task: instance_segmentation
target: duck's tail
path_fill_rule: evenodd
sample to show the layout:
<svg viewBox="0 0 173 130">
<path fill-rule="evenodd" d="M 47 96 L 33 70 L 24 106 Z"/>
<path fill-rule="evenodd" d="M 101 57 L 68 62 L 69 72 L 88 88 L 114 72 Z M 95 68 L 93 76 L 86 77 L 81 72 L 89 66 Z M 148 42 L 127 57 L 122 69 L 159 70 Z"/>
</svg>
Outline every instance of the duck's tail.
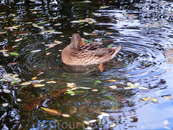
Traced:
<svg viewBox="0 0 173 130">
<path fill-rule="evenodd" d="M 119 51 L 121 48 L 121 46 L 119 46 L 115 48 L 111 48 L 115 50 L 111 57 L 111 59 L 115 57 L 115 56 Z"/>
</svg>

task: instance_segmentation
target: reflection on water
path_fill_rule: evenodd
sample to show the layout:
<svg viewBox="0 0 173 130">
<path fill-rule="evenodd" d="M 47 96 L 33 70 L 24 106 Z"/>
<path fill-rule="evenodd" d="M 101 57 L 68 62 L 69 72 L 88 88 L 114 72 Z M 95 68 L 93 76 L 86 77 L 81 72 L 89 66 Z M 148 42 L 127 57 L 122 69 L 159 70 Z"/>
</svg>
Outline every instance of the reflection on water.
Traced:
<svg viewBox="0 0 173 130">
<path fill-rule="evenodd" d="M 106 1 L 101 2 L 93 1 L 63 1 L 53 0 L 43 2 L 37 1 L 34 3 L 26 3 L 23 1 L 1 1 L 0 24 L 0 81 L 1 87 L 0 91 L 1 95 L 1 128 L 6 129 L 43 129 L 81 129 L 85 128 L 102 129 L 157 129 L 172 129 L 172 109 L 171 105 L 172 101 L 172 63 L 172 34 L 173 2 L 152 0 L 133 2 L 125 1 Z M 105 40 L 103 47 L 122 45 L 122 49 L 112 61 L 103 64 L 103 72 L 100 71 L 98 65 L 88 66 L 67 66 L 62 63 L 60 54 L 63 48 L 69 44 L 72 33 L 79 33 L 85 42 L 89 42 L 95 40 Z M 70 117 L 58 116 L 53 116 L 53 109 L 60 113 L 70 115 Z M 67 82 L 73 87 L 77 88 L 67 91 Z M 12 73 L 10 78 L 13 82 L 3 75 L 8 73 Z M 20 83 L 15 80 L 12 80 L 16 77 L 23 81 Z M 49 111 L 43 111 L 42 107 L 46 107 Z M 43 85 L 39 88 L 32 87 L 36 85 Z M 28 85 L 20 85 L 24 83 Z"/>
</svg>

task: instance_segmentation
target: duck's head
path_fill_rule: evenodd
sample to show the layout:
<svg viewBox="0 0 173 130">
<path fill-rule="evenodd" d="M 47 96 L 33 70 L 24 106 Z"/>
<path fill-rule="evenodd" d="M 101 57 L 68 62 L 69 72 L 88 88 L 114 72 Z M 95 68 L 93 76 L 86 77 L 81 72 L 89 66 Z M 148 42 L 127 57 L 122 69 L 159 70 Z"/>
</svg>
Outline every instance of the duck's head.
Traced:
<svg viewBox="0 0 173 130">
<path fill-rule="evenodd" d="M 69 45 L 71 50 L 75 50 L 76 49 L 78 45 L 84 44 L 84 43 L 81 38 L 78 34 L 73 34 L 72 36 L 70 45 Z"/>
</svg>

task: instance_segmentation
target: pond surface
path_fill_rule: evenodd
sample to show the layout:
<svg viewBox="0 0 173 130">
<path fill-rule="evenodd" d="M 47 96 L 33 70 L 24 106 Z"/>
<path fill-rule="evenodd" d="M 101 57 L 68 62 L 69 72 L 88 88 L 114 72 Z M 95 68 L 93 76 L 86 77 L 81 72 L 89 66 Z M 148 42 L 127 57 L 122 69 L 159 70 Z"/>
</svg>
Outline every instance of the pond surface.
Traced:
<svg viewBox="0 0 173 130">
<path fill-rule="evenodd" d="M 47 130 L 64 129 L 107 129 L 122 130 L 126 129 L 131 130 L 154 130 L 173 129 L 173 114 L 172 97 L 173 90 L 172 86 L 173 82 L 173 55 L 172 43 L 173 41 L 173 3 L 169 1 L 150 0 L 134 2 L 132 3 L 125 0 L 119 1 L 111 0 L 113 1 L 85 1 L 65 0 L 37 1 L 33 2 L 2 0 L 0 7 L 0 91 L 1 94 L 0 111 L 1 128 L 4 130 L 13 129 Z M 103 64 L 103 71 L 100 70 L 98 65 L 84 67 L 78 66 L 67 66 L 62 63 L 61 56 L 62 49 L 70 43 L 70 39 L 73 33 L 77 33 L 82 37 L 84 42 L 97 41 L 105 41 L 101 47 L 116 47 L 120 44 L 122 48 L 112 60 Z"/>
</svg>

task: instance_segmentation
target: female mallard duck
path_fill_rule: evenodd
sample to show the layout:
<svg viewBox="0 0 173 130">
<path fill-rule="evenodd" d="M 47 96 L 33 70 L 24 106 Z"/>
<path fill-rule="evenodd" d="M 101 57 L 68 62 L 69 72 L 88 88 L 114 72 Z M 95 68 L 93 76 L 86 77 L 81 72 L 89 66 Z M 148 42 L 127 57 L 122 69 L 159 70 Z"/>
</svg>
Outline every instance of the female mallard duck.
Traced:
<svg viewBox="0 0 173 130">
<path fill-rule="evenodd" d="M 78 34 L 73 34 L 71 39 L 71 43 L 63 49 L 62 53 L 61 54 L 62 60 L 64 64 L 71 65 L 86 65 L 99 64 L 110 60 L 113 59 L 116 54 L 121 48 L 121 46 L 119 46 L 116 48 L 99 48 L 98 49 L 99 45 L 104 44 L 100 42 L 93 42 L 84 44 L 84 43 L 81 38 Z"/>
</svg>

